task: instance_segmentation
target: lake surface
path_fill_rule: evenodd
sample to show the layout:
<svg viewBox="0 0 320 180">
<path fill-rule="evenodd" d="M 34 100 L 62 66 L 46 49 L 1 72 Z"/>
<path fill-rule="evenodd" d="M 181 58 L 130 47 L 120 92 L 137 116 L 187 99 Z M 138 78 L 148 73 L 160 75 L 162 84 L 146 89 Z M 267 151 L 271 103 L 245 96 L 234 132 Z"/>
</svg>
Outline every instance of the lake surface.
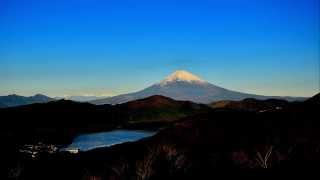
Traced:
<svg viewBox="0 0 320 180">
<path fill-rule="evenodd" d="M 149 131 L 135 130 L 113 130 L 113 131 L 85 134 L 81 135 L 75 138 L 71 144 L 60 150 L 64 151 L 66 150 L 77 149 L 81 151 L 86 151 L 97 148 L 102 147 L 108 147 L 113 145 L 120 144 L 126 142 L 131 142 L 139 140 L 143 138 L 151 136 L 155 134 L 156 132 Z"/>
</svg>

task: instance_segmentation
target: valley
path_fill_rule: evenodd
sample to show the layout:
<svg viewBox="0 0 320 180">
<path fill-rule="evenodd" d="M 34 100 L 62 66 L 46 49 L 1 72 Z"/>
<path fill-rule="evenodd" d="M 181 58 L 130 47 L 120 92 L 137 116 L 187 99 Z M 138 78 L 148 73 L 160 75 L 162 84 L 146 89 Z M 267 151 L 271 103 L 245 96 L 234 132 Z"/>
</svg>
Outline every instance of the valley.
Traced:
<svg viewBox="0 0 320 180">
<path fill-rule="evenodd" d="M 68 176 L 72 179 L 88 179 L 92 178 L 113 179 L 131 178 L 138 179 L 145 175 L 147 179 L 177 178 L 181 179 L 194 178 L 202 176 L 214 177 L 210 172 L 221 168 L 236 172 L 240 169 L 281 168 L 302 168 L 313 167 L 320 159 L 319 153 L 320 145 L 318 140 L 320 124 L 317 119 L 320 100 L 319 94 L 303 102 L 291 102 L 272 100 L 246 100 L 234 102 L 227 106 L 221 106 L 220 102 L 213 107 L 184 101 L 178 101 L 162 96 L 155 96 L 114 106 L 108 105 L 99 106 L 86 103 L 78 103 L 65 100 L 43 104 L 38 104 L 0 110 L 0 114 L 17 120 L 1 130 L 3 137 L 7 137 L 4 159 L 11 162 L 8 171 L 12 171 L 22 168 L 23 172 L 17 177 L 25 179 L 55 179 Z M 84 133 L 106 131 L 120 128 L 135 129 L 160 129 L 156 135 L 133 142 L 126 142 L 109 147 L 102 147 L 86 151 L 51 151 L 43 149 L 32 156 L 15 149 L 31 142 L 40 147 L 37 143 L 44 142 L 41 146 L 54 147 L 50 144 L 62 145 L 71 144 L 73 138 Z M 263 165 L 258 156 L 265 156 L 269 152 L 270 156 Z M 46 124 L 40 122 L 45 114 L 52 114 L 47 120 Z M 49 119 L 61 119 L 61 121 L 54 121 L 48 124 Z M 220 171 L 216 171 L 215 176 L 219 176 Z M 26 118 L 21 121 L 22 117 Z"/>
</svg>

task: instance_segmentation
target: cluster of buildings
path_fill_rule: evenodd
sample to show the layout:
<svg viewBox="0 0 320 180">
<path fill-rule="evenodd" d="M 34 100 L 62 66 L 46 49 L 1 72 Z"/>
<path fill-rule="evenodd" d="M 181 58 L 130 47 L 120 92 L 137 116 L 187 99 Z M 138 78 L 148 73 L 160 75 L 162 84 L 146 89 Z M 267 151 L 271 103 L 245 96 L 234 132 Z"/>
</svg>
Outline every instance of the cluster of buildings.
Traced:
<svg viewBox="0 0 320 180">
<path fill-rule="evenodd" d="M 36 144 L 27 144 L 23 146 L 23 147 L 19 149 L 19 152 L 24 153 L 29 156 L 33 159 L 36 159 L 40 153 L 47 153 L 52 154 L 57 152 L 58 151 L 58 147 L 56 145 L 50 144 L 45 144 L 40 142 Z"/>
</svg>

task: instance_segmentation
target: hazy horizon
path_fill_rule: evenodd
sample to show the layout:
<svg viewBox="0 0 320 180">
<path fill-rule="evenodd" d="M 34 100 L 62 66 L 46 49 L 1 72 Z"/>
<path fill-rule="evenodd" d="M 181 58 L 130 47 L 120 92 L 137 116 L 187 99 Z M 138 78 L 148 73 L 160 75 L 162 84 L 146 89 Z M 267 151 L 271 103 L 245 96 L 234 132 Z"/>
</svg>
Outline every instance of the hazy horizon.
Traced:
<svg viewBox="0 0 320 180">
<path fill-rule="evenodd" d="M 309 97 L 319 92 L 320 80 L 320 51 L 320 35 L 319 0 L 302 1 L 296 0 L 267 0 L 257 1 L 253 0 L 179 1 L 136 1 L 68 0 L 48 1 L 32 0 L 26 1 L 0 1 L 0 95 L 16 94 L 29 96 L 40 93 L 53 97 L 71 95 L 111 96 L 138 91 L 160 81 L 176 70 L 184 69 L 215 85 L 241 92 L 274 96 L 300 96 Z"/>
</svg>

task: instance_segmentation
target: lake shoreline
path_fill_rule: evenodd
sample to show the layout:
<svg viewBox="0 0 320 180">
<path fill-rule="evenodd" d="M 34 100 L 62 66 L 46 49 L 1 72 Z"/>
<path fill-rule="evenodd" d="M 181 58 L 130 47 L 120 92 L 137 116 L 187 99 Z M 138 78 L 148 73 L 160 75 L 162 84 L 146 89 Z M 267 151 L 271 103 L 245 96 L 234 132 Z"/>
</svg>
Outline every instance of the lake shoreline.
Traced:
<svg viewBox="0 0 320 180">
<path fill-rule="evenodd" d="M 59 149 L 59 151 L 67 151 L 69 152 L 76 153 L 76 150 L 81 151 L 88 151 L 97 148 L 105 147 L 109 147 L 127 142 L 134 142 L 138 140 L 143 138 L 148 137 L 155 135 L 158 131 L 144 130 L 139 130 L 117 129 L 113 129 L 115 130 L 101 132 L 91 133 L 84 133 L 79 135 L 74 138 L 72 143 Z"/>
</svg>

